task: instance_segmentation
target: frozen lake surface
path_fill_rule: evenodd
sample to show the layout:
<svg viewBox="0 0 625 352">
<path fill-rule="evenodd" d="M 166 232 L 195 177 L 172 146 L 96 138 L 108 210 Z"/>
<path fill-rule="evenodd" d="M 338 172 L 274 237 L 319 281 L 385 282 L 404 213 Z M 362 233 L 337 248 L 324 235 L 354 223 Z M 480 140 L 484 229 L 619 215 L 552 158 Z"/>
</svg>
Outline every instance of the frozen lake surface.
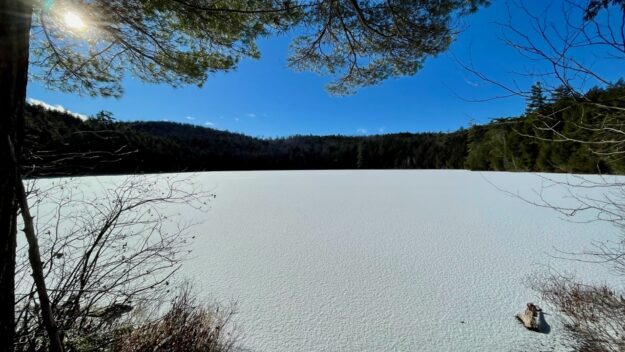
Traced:
<svg viewBox="0 0 625 352">
<path fill-rule="evenodd" d="M 559 250 L 580 251 L 594 239 L 610 239 L 617 231 L 605 223 L 576 224 L 563 220 L 554 211 L 530 205 L 497 189 L 493 184 L 503 189 L 529 195 L 541 186 L 542 178 L 533 174 L 485 173 L 462 171 L 388 171 L 217 172 L 196 174 L 194 179 L 216 195 L 208 212 L 187 211 L 182 216 L 202 223 L 197 229 L 192 258 L 184 263 L 181 274 L 191 279 L 206 297 L 223 302 L 238 302 L 236 321 L 244 348 L 251 351 L 544 351 L 556 350 L 562 332 L 555 313 L 546 308 L 551 334 L 528 333 L 513 317 L 528 302 L 542 303 L 535 293 L 525 286 L 525 277 L 548 266 L 577 273 L 581 277 L 617 283 L 602 267 L 557 259 L 550 255 Z M 561 199 L 565 192 L 552 190 L 550 196 Z"/>
<path fill-rule="evenodd" d="M 204 214 L 204 224 L 194 249 L 194 258 L 185 264 L 182 274 L 191 278 L 204 292 L 221 301 L 238 301 L 237 320 L 246 346 L 253 351 L 499 351 L 521 350 L 532 339 L 547 350 L 557 344 L 559 327 L 553 315 L 546 317 L 552 326 L 552 334 L 542 335 L 526 331 L 514 320 L 514 314 L 531 301 L 540 303 L 539 297 L 523 283 L 528 275 L 547 266 L 574 271 L 580 276 L 614 281 L 600 267 L 554 259 L 555 249 L 579 251 L 593 240 L 616 232 L 607 224 L 580 225 L 564 221 L 552 210 L 532 206 L 497 189 L 493 184 L 510 191 L 529 195 L 544 182 L 539 176 L 530 174 L 482 173 L 463 171 L 397 171 L 224 172 L 198 174 L 200 182 L 212 189 L 217 196 L 210 211 Z M 556 192 L 551 197 L 565 196 Z"/>
</svg>

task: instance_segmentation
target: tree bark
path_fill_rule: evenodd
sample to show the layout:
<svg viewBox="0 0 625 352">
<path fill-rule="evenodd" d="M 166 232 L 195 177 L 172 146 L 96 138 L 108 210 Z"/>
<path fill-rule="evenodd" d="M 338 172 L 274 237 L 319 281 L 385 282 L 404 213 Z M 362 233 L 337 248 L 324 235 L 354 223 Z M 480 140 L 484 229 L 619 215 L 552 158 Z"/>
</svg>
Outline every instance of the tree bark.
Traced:
<svg viewBox="0 0 625 352">
<path fill-rule="evenodd" d="M 14 291 L 17 203 L 15 193 L 16 180 L 18 169 L 12 161 L 8 140 L 13 141 L 19 163 L 22 148 L 24 123 L 23 117 L 28 75 L 30 29 L 32 13 L 32 0 L 0 0 L 0 352 L 14 351 L 15 321 L 15 302 Z"/>
</svg>

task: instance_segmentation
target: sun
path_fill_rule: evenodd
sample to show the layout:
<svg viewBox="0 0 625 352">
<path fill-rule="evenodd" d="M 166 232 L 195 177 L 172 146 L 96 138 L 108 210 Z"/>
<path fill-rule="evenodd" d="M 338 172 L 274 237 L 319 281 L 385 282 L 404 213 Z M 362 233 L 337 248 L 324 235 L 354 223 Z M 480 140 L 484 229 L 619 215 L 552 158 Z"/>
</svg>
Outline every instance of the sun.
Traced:
<svg viewBox="0 0 625 352">
<path fill-rule="evenodd" d="M 73 29 L 81 30 L 85 27 L 85 23 L 80 16 L 79 16 L 75 13 L 70 11 L 65 14 L 64 18 L 65 24 L 69 27 Z"/>
</svg>

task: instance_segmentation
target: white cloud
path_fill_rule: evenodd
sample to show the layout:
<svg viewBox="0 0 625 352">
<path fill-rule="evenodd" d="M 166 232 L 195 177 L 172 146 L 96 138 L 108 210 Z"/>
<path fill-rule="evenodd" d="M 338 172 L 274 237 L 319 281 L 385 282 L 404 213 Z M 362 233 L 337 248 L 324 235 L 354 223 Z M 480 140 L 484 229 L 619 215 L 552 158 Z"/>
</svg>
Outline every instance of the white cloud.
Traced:
<svg viewBox="0 0 625 352">
<path fill-rule="evenodd" d="M 190 120 L 195 120 L 195 118 L 191 116 L 186 116 L 185 119 Z"/>
<path fill-rule="evenodd" d="M 384 133 L 385 131 L 385 127 L 379 127 L 378 132 L 380 133 Z"/>
<path fill-rule="evenodd" d="M 87 120 L 88 116 L 83 114 L 78 113 L 68 110 L 61 105 L 52 105 L 40 100 L 32 98 L 28 98 L 27 101 L 30 104 L 40 106 L 45 108 L 49 110 L 57 111 L 70 114 L 70 115 L 74 116 L 83 120 Z"/>
<path fill-rule="evenodd" d="M 238 117 L 235 117 L 234 119 L 237 123 L 240 119 Z"/>
<path fill-rule="evenodd" d="M 249 113 L 245 116 L 252 118 L 256 118 L 258 116 L 254 113 Z"/>
<path fill-rule="evenodd" d="M 367 132 L 367 129 L 363 128 L 359 128 L 355 131 L 359 134 L 367 134 L 368 130 Z"/>
<path fill-rule="evenodd" d="M 204 123 L 206 126 L 212 126 L 216 125 L 212 122 L 209 121 Z"/>
<path fill-rule="evenodd" d="M 477 83 L 470 80 L 465 77 L 464 78 L 464 82 L 473 87 L 478 87 L 481 86 Z"/>
</svg>

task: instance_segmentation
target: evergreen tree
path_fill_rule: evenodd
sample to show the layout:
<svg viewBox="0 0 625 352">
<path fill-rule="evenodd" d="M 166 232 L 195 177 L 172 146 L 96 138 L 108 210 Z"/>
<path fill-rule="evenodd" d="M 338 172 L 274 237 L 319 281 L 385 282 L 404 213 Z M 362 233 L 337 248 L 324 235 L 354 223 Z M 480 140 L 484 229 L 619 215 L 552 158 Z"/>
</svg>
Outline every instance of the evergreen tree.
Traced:
<svg viewBox="0 0 625 352">
<path fill-rule="evenodd" d="M 571 98 L 575 95 L 574 94 L 571 88 L 564 85 L 560 85 L 554 89 L 550 97 L 549 101 L 550 103 L 554 103 L 565 100 Z"/>
<path fill-rule="evenodd" d="M 526 114 L 529 114 L 543 108 L 546 104 L 546 100 L 541 83 L 538 82 L 531 86 L 530 96 L 527 98 Z"/>
<path fill-rule="evenodd" d="M 104 110 L 97 112 L 96 115 L 92 117 L 92 120 L 98 123 L 101 123 L 105 125 L 109 125 L 113 123 L 115 120 L 112 112 Z"/>
</svg>

